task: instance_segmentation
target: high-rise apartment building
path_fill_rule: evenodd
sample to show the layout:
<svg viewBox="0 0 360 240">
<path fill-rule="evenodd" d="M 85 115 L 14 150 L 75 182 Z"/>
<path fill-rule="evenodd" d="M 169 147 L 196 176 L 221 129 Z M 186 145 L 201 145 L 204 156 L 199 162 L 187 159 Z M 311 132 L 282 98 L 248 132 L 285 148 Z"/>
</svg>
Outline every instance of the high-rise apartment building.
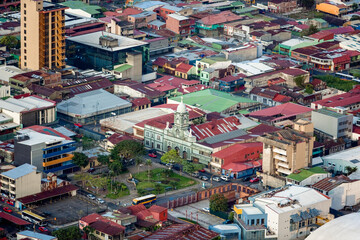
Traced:
<svg viewBox="0 0 360 240">
<path fill-rule="evenodd" d="M 65 65 L 65 21 L 64 12 L 67 7 L 42 0 L 21 0 L 21 68 L 24 69 L 38 70 L 44 67 L 51 69 L 62 69 Z"/>
</svg>

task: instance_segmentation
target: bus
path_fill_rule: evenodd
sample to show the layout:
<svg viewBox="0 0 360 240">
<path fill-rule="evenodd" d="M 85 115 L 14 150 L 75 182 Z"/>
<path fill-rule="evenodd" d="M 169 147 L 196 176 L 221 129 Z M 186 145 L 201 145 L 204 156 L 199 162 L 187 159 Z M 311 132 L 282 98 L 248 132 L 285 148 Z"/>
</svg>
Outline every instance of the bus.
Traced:
<svg viewBox="0 0 360 240">
<path fill-rule="evenodd" d="M 132 204 L 135 205 L 143 204 L 144 205 L 151 205 L 151 204 L 156 202 L 156 195 L 152 194 L 144 196 L 141 197 L 135 198 L 134 197 Z"/>
<path fill-rule="evenodd" d="M 353 81 L 360 82 L 360 79 L 354 76 L 349 74 L 339 73 L 335 73 L 335 76 L 343 80 Z"/>
<path fill-rule="evenodd" d="M 22 218 L 31 222 L 40 226 L 45 226 L 46 224 L 45 220 L 46 218 L 32 212 L 28 210 L 23 210 L 21 214 L 21 216 Z"/>
</svg>

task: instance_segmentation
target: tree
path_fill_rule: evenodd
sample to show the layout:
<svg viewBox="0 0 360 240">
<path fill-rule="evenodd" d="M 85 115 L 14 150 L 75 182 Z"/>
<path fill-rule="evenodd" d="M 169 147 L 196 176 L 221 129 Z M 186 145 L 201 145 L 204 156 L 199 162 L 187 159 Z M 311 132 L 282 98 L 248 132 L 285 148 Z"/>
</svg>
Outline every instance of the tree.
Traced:
<svg viewBox="0 0 360 240">
<path fill-rule="evenodd" d="M 142 158 L 138 157 L 136 157 L 135 160 L 136 165 L 138 168 L 138 172 L 139 174 L 140 164 L 141 166 L 144 162 Z"/>
<path fill-rule="evenodd" d="M 313 89 L 313 85 L 309 84 L 307 84 L 305 88 L 305 93 L 312 94 L 314 90 Z"/>
<path fill-rule="evenodd" d="M 347 171 L 346 175 L 348 176 L 357 171 L 357 167 L 346 166 L 345 169 Z"/>
<path fill-rule="evenodd" d="M 305 30 L 302 32 L 302 36 L 306 36 L 314 34 L 318 32 L 319 32 L 319 30 L 316 26 L 311 24 L 309 28 L 310 29 Z"/>
<path fill-rule="evenodd" d="M 176 181 L 170 181 L 170 184 L 174 191 L 175 189 L 176 191 L 177 183 Z"/>
<path fill-rule="evenodd" d="M 113 160 L 118 159 L 120 158 L 118 157 L 123 157 L 128 159 L 132 159 L 138 156 L 144 155 L 146 152 L 144 146 L 140 143 L 136 141 L 132 140 L 124 140 L 116 145 L 111 151 L 111 157 Z"/>
<path fill-rule="evenodd" d="M 15 36 L 7 35 L 9 36 L 5 36 L 0 39 L 0 43 L 2 46 L 6 46 L 7 50 L 10 50 L 12 48 L 19 48 L 20 46 L 20 42 Z"/>
<path fill-rule="evenodd" d="M 162 186 L 160 184 L 156 184 L 155 187 L 155 192 L 158 194 L 160 194 L 162 190 Z"/>
<path fill-rule="evenodd" d="M 305 78 L 304 76 L 298 76 L 294 78 L 295 83 L 298 87 L 303 88 L 304 88 L 304 84 Z"/>
<path fill-rule="evenodd" d="M 225 198 L 223 194 L 215 194 L 210 197 L 210 210 L 213 211 L 223 211 L 223 212 L 227 211 L 228 207 L 228 202 L 226 198 Z"/>
<path fill-rule="evenodd" d="M 356 12 L 358 10 L 359 6 L 357 3 L 353 3 L 351 6 L 354 12 Z"/>
<path fill-rule="evenodd" d="M 152 166 L 152 162 L 149 158 L 147 161 L 146 159 L 145 165 L 149 166 L 148 167 L 148 181 L 150 181 L 150 167 Z"/>
<path fill-rule="evenodd" d="M 204 165 L 202 164 L 197 164 L 190 162 L 186 160 L 183 160 L 183 171 L 189 173 L 193 173 L 200 170 L 204 168 Z"/>
<path fill-rule="evenodd" d="M 95 229 L 94 228 L 90 226 L 87 226 L 83 228 L 83 230 L 85 234 L 86 239 L 93 239 L 95 237 L 94 234 Z"/>
<path fill-rule="evenodd" d="M 115 175 L 119 175 L 123 170 L 123 166 L 121 162 L 119 161 L 113 161 L 115 162 L 111 162 L 109 166 L 109 168 L 113 171 Z"/>
<path fill-rule="evenodd" d="M 165 163 L 176 163 L 181 164 L 181 163 L 183 159 L 179 156 L 178 152 L 174 149 L 171 149 L 171 150 L 167 152 L 161 157 L 161 161 Z"/>
<path fill-rule="evenodd" d="M 72 159 L 73 163 L 81 167 L 86 167 L 89 163 L 89 159 L 84 153 L 74 152 L 74 155 Z"/>
<path fill-rule="evenodd" d="M 308 9 L 313 8 L 311 7 L 315 4 L 315 0 L 300 0 L 300 4 L 301 6 L 306 8 Z"/>
<path fill-rule="evenodd" d="M 228 220 L 233 221 L 234 219 L 234 212 L 232 212 L 234 211 L 230 212 L 228 216 Z"/>
<path fill-rule="evenodd" d="M 79 240 L 81 239 L 81 235 L 80 230 L 77 226 L 71 226 L 73 227 L 64 228 L 57 230 L 52 233 L 54 236 L 58 238 L 58 240 Z"/>
<path fill-rule="evenodd" d="M 97 161 L 103 165 L 108 165 L 110 162 L 110 157 L 106 155 L 98 155 L 97 160 Z"/>
</svg>

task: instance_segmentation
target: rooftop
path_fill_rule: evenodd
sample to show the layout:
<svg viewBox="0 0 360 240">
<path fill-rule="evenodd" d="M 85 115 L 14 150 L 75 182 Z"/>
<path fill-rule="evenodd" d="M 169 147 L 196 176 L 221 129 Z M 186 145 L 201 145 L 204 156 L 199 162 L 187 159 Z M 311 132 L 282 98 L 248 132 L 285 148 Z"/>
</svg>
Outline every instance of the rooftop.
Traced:
<svg viewBox="0 0 360 240">
<path fill-rule="evenodd" d="M 35 95 L 31 96 L 30 96 L 18 99 L 13 98 L 9 98 L 5 100 L 0 100 L 0 108 L 1 108 L 14 112 L 25 112 L 29 111 L 44 108 L 53 107 L 57 104 L 55 102 L 47 99 L 44 99 Z"/>
<path fill-rule="evenodd" d="M 306 169 L 300 169 L 299 172 L 295 173 L 292 173 L 286 177 L 294 180 L 300 182 L 315 174 L 325 174 L 329 173 L 327 172 L 320 167 L 312 167 L 314 168 Z"/>
<path fill-rule="evenodd" d="M 324 108 L 320 109 L 313 111 L 315 112 L 329 116 L 336 118 L 341 118 L 345 116 L 346 116 L 346 115 L 338 113 L 334 111 Z"/>
<path fill-rule="evenodd" d="M 175 19 L 179 21 L 186 20 L 190 19 L 188 17 L 177 14 L 170 14 L 166 16 L 169 17 L 170 17 Z"/>
<path fill-rule="evenodd" d="M 61 5 L 63 5 L 72 9 L 80 9 L 92 15 L 100 14 L 101 12 L 101 7 L 94 5 L 89 5 L 81 1 L 67 1 L 65 2 L 61 2 Z"/>
<path fill-rule="evenodd" d="M 229 11 L 223 11 L 223 12 L 205 17 L 198 21 L 202 24 L 207 25 L 213 25 L 220 24 L 228 22 L 230 22 L 242 19 L 242 17 Z"/>
<path fill-rule="evenodd" d="M 321 191 L 328 192 L 334 189 L 340 185 L 344 183 L 349 183 L 355 181 L 343 175 L 341 175 L 339 176 L 325 178 L 314 184 L 311 187 L 317 190 Z"/>
<path fill-rule="evenodd" d="M 52 236 L 46 234 L 38 233 L 34 231 L 25 230 L 25 231 L 18 232 L 17 235 L 21 235 L 21 238 L 19 239 L 25 239 L 22 237 L 28 237 L 32 239 L 41 240 L 53 240 L 57 239 L 56 237 Z M 29 238 L 24 238 L 27 239 Z"/>
<path fill-rule="evenodd" d="M 26 163 L 22 165 L 13 169 L 2 173 L 1 175 L 12 179 L 15 180 L 19 178 L 29 174 L 35 171 L 36 173 L 37 168 L 34 166 Z"/>
<path fill-rule="evenodd" d="M 185 104 L 197 107 L 206 111 L 213 112 L 221 112 L 226 110 L 240 103 L 258 103 L 248 98 L 236 96 L 231 94 L 216 90 L 212 89 L 206 89 L 201 91 L 190 93 L 183 96 L 183 100 Z M 169 99 L 176 102 L 180 102 L 180 97 L 177 97 Z"/>
<path fill-rule="evenodd" d="M 98 114 L 105 111 L 118 110 L 116 109 L 130 107 L 133 105 L 131 103 L 116 96 L 102 89 L 98 89 L 100 90 L 96 90 L 84 93 L 79 94 L 72 98 L 64 101 L 58 104 L 57 107 L 58 112 L 65 114 L 88 115 L 94 114 Z"/>
<path fill-rule="evenodd" d="M 100 32 L 96 32 L 87 34 L 79 35 L 81 36 L 68 37 L 67 40 L 83 44 L 88 46 L 97 48 L 112 52 L 117 51 L 128 49 L 136 47 L 143 46 L 147 45 L 148 43 L 130 38 L 125 37 L 118 35 L 110 33 L 105 33 L 101 31 L 98 31 Z M 104 35 L 118 40 L 118 46 L 114 47 L 111 48 L 100 45 L 99 40 L 99 38 Z"/>
</svg>

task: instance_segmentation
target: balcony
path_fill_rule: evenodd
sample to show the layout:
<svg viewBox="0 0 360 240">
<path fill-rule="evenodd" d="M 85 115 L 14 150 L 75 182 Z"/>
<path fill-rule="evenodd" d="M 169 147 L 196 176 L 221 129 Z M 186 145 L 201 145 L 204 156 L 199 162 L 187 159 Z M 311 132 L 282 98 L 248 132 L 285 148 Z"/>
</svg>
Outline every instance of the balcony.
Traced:
<svg viewBox="0 0 360 240">
<path fill-rule="evenodd" d="M 65 154 L 76 150 L 76 147 L 68 146 L 70 147 L 65 147 L 61 150 L 52 152 L 52 153 L 43 154 L 43 158 L 47 158 L 55 156 L 62 154 Z"/>
<path fill-rule="evenodd" d="M 57 164 L 69 161 L 71 161 L 73 157 L 73 154 L 69 154 L 65 157 L 61 158 L 47 162 L 43 162 L 43 167 L 46 167 Z"/>
<path fill-rule="evenodd" d="M 278 167 L 287 168 L 285 169 L 290 169 L 289 165 L 285 163 L 281 162 L 279 162 L 278 165 Z"/>
<path fill-rule="evenodd" d="M 281 168 L 281 167 L 277 169 L 277 171 L 286 175 L 290 175 L 292 172 L 290 170 L 283 168 Z"/>
<path fill-rule="evenodd" d="M 287 153 L 285 150 L 274 147 L 273 151 L 276 153 L 283 155 L 285 155 L 286 157 Z"/>
<path fill-rule="evenodd" d="M 274 158 L 284 162 L 288 162 L 286 157 L 282 155 L 276 154 L 275 153 Z"/>
</svg>

